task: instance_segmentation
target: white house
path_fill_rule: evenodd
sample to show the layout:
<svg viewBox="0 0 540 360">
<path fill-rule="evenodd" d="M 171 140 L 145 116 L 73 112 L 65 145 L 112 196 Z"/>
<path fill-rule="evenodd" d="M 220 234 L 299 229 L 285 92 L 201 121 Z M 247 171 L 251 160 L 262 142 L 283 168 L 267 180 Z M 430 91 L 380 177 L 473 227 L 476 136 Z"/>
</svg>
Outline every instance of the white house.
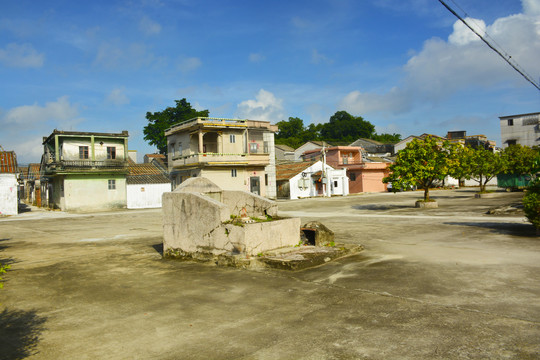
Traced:
<svg viewBox="0 0 540 360">
<path fill-rule="evenodd" d="M 162 207 L 162 197 L 163 193 L 171 191 L 171 183 L 169 177 L 152 163 L 136 164 L 130 162 L 128 166 L 129 173 L 126 178 L 126 185 L 127 207 L 129 209 L 158 208 Z"/>
<path fill-rule="evenodd" d="M 296 199 L 305 197 L 324 196 L 345 196 L 349 194 L 349 181 L 346 175 L 346 169 L 335 169 L 328 165 L 324 166 L 324 174 L 323 171 L 323 164 L 320 160 L 316 162 L 296 162 L 276 165 L 276 172 L 278 188 L 278 197 L 286 197 L 290 199 Z"/>
<path fill-rule="evenodd" d="M 0 151 L 0 215 L 16 215 L 18 212 L 18 178 L 17 180 L 18 168 L 16 154 L 12 151 Z"/>
</svg>

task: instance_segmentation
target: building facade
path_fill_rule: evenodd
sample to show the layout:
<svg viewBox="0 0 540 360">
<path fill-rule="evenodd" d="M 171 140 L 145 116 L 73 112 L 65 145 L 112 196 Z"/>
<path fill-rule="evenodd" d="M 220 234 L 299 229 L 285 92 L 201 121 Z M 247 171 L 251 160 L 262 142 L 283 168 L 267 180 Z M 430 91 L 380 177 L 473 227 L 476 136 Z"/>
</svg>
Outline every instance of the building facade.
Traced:
<svg viewBox="0 0 540 360">
<path fill-rule="evenodd" d="M 505 116 L 499 117 L 500 123 L 502 147 L 504 148 L 514 144 L 518 144 L 531 147 L 533 146 L 540 145 L 540 112 L 533 113 Z"/>
<path fill-rule="evenodd" d="M 355 146 L 334 146 L 325 149 L 326 159 L 326 163 L 336 169 L 346 169 L 349 180 L 349 193 L 372 192 L 383 192 L 387 190 L 387 185 L 381 180 L 389 174 L 389 167 L 390 163 L 386 162 L 370 162 L 365 160 L 363 156 L 363 148 Z M 318 159 L 322 159 L 322 149 L 317 149 L 304 152 L 304 159 L 309 160 Z"/>
<path fill-rule="evenodd" d="M 166 131 L 168 150 L 168 167 L 173 189 L 189 178 L 194 177 L 204 177 L 210 180 L 225 190 L 240 190 L 247 191 L 270 198 L 276 198 L 274 134 L 277 130 L 277 126 L 265 121 L 198 117 L 172 127 Z"/>
<path fill-rule="evenodd" d="M 0 151 L 0 215 L 14 215 L 18 214 L 18 195 L 19 191 L 18 180 L 18 175 L 19 171 L 17 163 L 17 158 L 15 152 L 11 151 Z"/>
<path fill-rule="evenodd" d="M 68 211 L 88 211 L 105 210 L 126 207 L 126 180 L 128 160 L 128 132 L 116 133 L 103 133 L 62 131 L 54 130 L 52 134 L 43 138 L 44 153 L 42 159 L 41 192 L 47 192 L 47 204 L 41 205 Z"/>
</svg>

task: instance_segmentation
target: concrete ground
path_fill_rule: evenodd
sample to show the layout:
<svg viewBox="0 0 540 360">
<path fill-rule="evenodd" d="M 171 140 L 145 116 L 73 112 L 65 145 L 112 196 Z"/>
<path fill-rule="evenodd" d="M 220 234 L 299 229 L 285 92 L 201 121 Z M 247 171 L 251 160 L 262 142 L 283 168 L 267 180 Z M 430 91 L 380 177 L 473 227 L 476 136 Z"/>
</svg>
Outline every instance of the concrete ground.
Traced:
<svg viewBox="0 0 540 360">
<path fill-rule="evenodd" d="M 540 359 L 540 240 L 520 213 L 485 214 L 488 210 L 518 203 L 522 193 L 499 193 L 492 199 L 474 199 L 474 189 L 432 191 L 440 207 L 432 210 L 414 209 L 414 200 L 422 196 L 419 192 L 356 195 L 343 198 L 325 198 L 279 201 L 280 215 L 301 216 L 303 221 L 319 220 L 336 232 L 337 241 L 364 245 L 364 252 L 316 268 L 295 272 L 273 270 L 253 271 L 162 259 L 160 254 L 162 237 L 160 209 L 87 214 L 35 211 L 0 219 L 0 262 L 11 262 L 0 297 L 0 359 L 67 359 Z"/>
</svg>

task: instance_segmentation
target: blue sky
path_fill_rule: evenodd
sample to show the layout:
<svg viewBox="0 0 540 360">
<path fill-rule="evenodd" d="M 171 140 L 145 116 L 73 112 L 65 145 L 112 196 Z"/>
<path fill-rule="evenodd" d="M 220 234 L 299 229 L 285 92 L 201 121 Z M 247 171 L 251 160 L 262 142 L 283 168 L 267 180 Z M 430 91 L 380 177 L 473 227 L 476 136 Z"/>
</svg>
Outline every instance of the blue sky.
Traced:
<svg viewBox="0 0 540 360">
<path fill-rule="evenodd" d="M 372 122 L 379 132 L 401 133 L 403 137 L 426 132 L 444 136 L 448 130 L 466 130 L 469 135 L 484 134 L 500 143 L 499 116 L 540 111 L 540 93 L 480 41 L 436 0 L 392 0 L 186 1 L 182 0 L 70 1 L 2 0 L 0 5 L 0 144 L 7 150 L 16 150 L 20 163 L 39 162 L 42 151 L 41 140 L 55 129 L 81 131 L 114 132 L 128 130 L 130 149 L 139 151 L 139 158 L 155 150 L 143 141 L 142 129 L 147 123 L 144 114 L 173 106 L 175 99 L 185 98 L 198 110 L 208 109 L 213 117 L 234 117 L 278 121 L 292 117 L 301 117 L 305 124 L 325 122 L 337 111 L 343 110 Z M 540 0 L 455 0 L 481 31 L 485 31 L 535 79 L 540 82 Z"/>
</svg>

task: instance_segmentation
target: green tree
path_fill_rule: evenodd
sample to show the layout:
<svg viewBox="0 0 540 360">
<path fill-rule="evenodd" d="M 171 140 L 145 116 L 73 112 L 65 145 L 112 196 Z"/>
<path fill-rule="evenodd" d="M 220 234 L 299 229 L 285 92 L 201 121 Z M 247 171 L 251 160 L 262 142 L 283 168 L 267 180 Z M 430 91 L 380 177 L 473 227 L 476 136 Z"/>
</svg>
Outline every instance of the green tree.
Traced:
<svg viewBox="0 0 540 360">
<path fill-rule="evenodd" d="M 143 131 L 145 140 L 151 145 L 156 146 L 160 154 L 167 154 L 167 142 L 165 134 L 165 130 L 176 124 L 181 123 L 193 118 L 200 117 L 209 117 L 209 110 L 198 111 L 192 108 L 189 102 L 184 98 L 180 100 L 175 100 L 176 106 L 174 107 L 167 107 L 165 110 L 153 113 L 149 112 L 146 113 L 146 118 L 149 122 L 149 124 L 145 126 Z"/>
<path fill-rule="evenodd" d="M 528 175 L 533 178 L 538 168 L 538 165 L 540 154 L 539 148 L 533 148 L 517 144 L 515 145 L 511 145 L 504 149 L 501 155 L 502 155 L 505 161 L 506 165 L 503 173 L 518 175 Z"/>
<path fill-rule="evenodd" d="M 0 264 L 0 275 L 7 272 L 5 271 L 11 268 L 10 267 L 9 265 L 4 265 Z M 0 277 L 0 289 L 3 288 L 3 282 L 2 284 L 3 279 L 4 278 Z"/>
<path fill-rule="evenodd" d="M 321 136 L 324 140 L 332 142 L 332 141 L 339 142 L 351 142 L 356 140 L 359 138 L 371 138 L 375 133 L 375 126 L 368 121 L 366 121 L 360 116 L 357 117 L 350 114 L 345 111 L 339 111 L 332 115 L 328 123 L 323 124 L 321 131 Z"/>
<path fill-rule="evenodd" d="M 481 193 L 485 192 L 487 183 L 506 168 L 506 162 L 503 156 L 499 153 L 495 153 L 492 151 L 480 147 L 476 148 L 471 148 L 467 155 L 466 161 L 470 161 L 470 177 L 479 183 Z"/>
<path fill-rule="evenodd" d="M 449 164 L 448 175 L 458 180 L 459 186 L 462 186 L 465 179 L 470 179 L 472 170 L 471 158 L 471 153 L 472 149 L 469 147 L 463 146 L 459 144 L 450 144 L 448 153 L 449 157 Z"/>
<path fill-rule="evenodd" d="M 276 124 L 278 127 L 278 131 L 275 135 L 276 139 L 285 139 L 293 137 L 297 137 L 302 134 L 305 130 L 303 120 L 299 118 L 295 117 L 289 117 L 289 119 L 280 121 Z"/>
<path fill-rule="evenodd" d="M 401 134 L 397 134 L 395 133 L 393 134 L 383 133 L 381 134 L 373 134 L 371 138 L 371 139 L 387 144 L 393 144 L 397 143 L 402 140 L 401 138 Z"/>
<path fill-rule="evenodd" d="M 416 185 L 424 190 L 424 201 L 430 201 L 429 194 L 429 188 L 437 181 L 443 180 L 448 173 L 451 162 L 449 156 L 450 143 L 446 142 L 441 143 L 429 136 L 422 140 L 416 139 L 407 144 L 406 148 L 399 152 L 395 161 L 390 167 L 390 175 L 382 180 L 386 183 L 391 182 L 393 191 L 397 191 L 402 188 L 406 188 L 412 185 Z"/>
</svg>

